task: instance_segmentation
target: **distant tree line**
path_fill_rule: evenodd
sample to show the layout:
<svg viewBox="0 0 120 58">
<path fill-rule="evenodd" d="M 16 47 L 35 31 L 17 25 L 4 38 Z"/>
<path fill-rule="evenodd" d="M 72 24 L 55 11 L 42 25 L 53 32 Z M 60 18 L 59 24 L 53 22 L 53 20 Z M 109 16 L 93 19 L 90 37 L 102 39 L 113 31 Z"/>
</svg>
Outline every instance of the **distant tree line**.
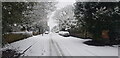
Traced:
<svg viewBox="0 0 120 58">
<path fill-rule="evenodd" d="M 77 21 L 75 20 L 73 16 L 74 16 L 74 7 L 71 5 L 69 5 L 65 7 L 56 11 L 54 17 L 52 18 L 56 19 L 56 21 L 58 24 L 59 30 L 64 31 L 65 31 L 65 28 L 67 30 L 71 28 L 73 26 L 75 26 Z"/>
</svg>

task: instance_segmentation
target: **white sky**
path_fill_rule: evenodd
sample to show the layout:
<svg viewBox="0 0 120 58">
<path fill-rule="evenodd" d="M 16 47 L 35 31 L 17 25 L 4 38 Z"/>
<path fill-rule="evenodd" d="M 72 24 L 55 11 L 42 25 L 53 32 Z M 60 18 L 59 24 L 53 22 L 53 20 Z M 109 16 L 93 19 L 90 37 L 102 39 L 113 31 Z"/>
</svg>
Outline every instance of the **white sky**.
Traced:
<svg viewBox="0 0 120 58">
<path fill-rule="evenodd" d="M 75 2 L 75 0 L 58 0 L 56 1 L 63 2 Z"/>
<path fill-rule="evenodd" d="M 58 9 L 62 8 L 68 5 L 73 5 L 71 4 L 75 3 L 75 0 L 57 0 L 58 2 L 58 4 L 56 5 Z"/>
<path fill-rule="evenodd" d="M 76 0 L 57 0 L 58 2 L 57 6 L 56 4 L 57 10 L 53 12 L 52 13 L 49 17 L 48 25 L 50 28 L 51 30 L 54 26 L 58 25 L 57 24 L 54 19 L 51 18 L 53 17 L 55 12 L 60 9 L 66 7 L 67 5 L 71 5 L 76 2 L 74 1 Z"/>
</svg>

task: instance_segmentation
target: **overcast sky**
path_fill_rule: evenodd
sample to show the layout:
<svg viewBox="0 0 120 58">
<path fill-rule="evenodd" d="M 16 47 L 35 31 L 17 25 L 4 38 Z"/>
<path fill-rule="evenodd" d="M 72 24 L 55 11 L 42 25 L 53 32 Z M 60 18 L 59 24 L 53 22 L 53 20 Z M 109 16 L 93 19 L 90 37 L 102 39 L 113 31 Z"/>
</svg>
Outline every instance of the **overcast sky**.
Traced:
<svg viewBox="0 0 120 58">
<path fill-rule="evenodd" d="M 58 9 L 60 9 L 68 5 L 73 5 L 71 4 L 75 3 L 75 0 L 57 0 L 58 2 L 58 4 L 56 5 Z"/>
</svg>

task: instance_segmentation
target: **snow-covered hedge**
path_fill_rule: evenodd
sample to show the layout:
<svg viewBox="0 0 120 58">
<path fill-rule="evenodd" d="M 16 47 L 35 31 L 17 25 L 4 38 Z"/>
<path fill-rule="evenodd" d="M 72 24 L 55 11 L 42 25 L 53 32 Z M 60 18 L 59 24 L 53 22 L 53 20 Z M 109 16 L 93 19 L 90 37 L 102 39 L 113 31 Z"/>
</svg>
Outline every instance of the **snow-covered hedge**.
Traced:
<svg viewBox="0 0 120 58">
<path fill-rule="evenodd" d="M 19 34 L 28 35 L 32 36 L 33 34 L 33 32 L 31 31 L 23 31 L 21 32 L 10 32 L 13 34 Z"/>
</svg>

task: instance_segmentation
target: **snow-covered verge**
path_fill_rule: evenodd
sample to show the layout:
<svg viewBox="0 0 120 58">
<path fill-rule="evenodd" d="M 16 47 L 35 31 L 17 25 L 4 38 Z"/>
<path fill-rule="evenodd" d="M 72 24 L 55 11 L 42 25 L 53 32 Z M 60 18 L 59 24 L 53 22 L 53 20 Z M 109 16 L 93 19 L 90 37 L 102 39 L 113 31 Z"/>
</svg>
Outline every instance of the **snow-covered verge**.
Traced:
<svg viewBox="0 0 120 58">
<path fill-rule="evenodd" d="M 102 46 L 90 46 L 83 43 L 84 42 L 89 40 L 91 39 L 82 39 L 73 37 L 69 36 L 71 37 L 67 37 L 59 36 L 61 35 L 54 33 L 50 33 L 52 34 L 45 34 L 42 36 L 43 35 L 39 35 L 27 38 L 28 39 L 21 40 L 10 44 L 9 47 L 10 48 L 14 49 L 18 49 L 20 53 L 21 53 L 27 49 L 29 46 L 30 48 L 23 54 L 26 56 L 118 56 L 118 47 Z"/>
</svg>

